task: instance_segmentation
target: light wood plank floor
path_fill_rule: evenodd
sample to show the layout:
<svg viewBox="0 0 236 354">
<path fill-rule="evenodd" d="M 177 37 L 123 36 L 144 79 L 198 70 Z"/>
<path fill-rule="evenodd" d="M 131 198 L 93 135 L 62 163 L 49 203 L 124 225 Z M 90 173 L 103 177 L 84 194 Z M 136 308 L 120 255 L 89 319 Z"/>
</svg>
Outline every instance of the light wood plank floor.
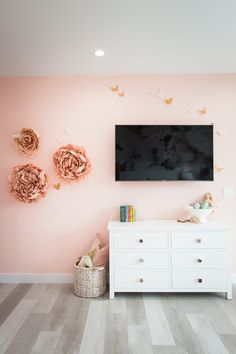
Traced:
<svg viewBox="0 0 236 354">
<path fill-rule="evenodd" d="M 109 300 L 107 294 L 100 298 L 92 299 L 83 299 L 74 295 L 72 285 L 60 284 L 0 284 L 0 354 L 97 354 L 178 354 L 196 354 L 200 353 L 219 354 L 231 353 L 236 354 L 236 289 L 235 287 L 233 300 L 227 300 L 220 294 L 117 294 L 114 300 Z"/>
</svg>

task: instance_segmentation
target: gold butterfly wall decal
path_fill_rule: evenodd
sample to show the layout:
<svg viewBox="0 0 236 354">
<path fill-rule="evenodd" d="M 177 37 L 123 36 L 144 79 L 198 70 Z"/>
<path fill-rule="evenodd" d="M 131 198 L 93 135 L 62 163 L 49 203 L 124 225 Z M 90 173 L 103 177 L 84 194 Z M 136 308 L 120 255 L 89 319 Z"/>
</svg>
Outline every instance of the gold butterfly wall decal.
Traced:
<svg viewBox="0 0 236 354">
<path fill-rule="evenodd" d="M 154 94 L 156 95 L 154 96 L 161 97 L 162 95 L 162 91 L 163 90 L 159 89 L 157 90 L 156 90 Z"/>
<path fill-rule="evenodd" d="M 165 97 L 164 102 L 166 105 L 171 105 L 173 102 L 173 97 L 168 97 L 170 98 L 166 98 Z"/>
<path fill-rule="evenodd" d="M 162 97 L 162 90 L 160 89 L 150 89 L 148 92 L 150 95 L 158 97 Z"/>
<path fill-rule="evenodd" d="M 68 137 L 72 136 L 72 131 L 68 128 L 64 128 L 64 135 L 68 136 Z"/>
<path fill-rule="evenodd" d="M 64 141 L 64 137 L 60 136 L 56 138 L 56 140 L 58 143 L 62 143 Z"/>
<path fill-rule="evenodd" d="M 207 107 L 204 107 L 198 110 L 199 115 L 203 115 L 207 113 Z"/>
<path fill-rule="evenodd" d="M 53 185 L 53 187 L 54 189 L 59 190 L 61 187 L 60 183 L 57 183 Z"/>
<path fill-rule="evenodd" d="M 192 113 L 193 115 L 193 111 L 194 112 L 192 108 L 190 108 L 186 110 L 187 113 L 191 115 Z"/>
<path fill-rule="evenodd" d="M 220 129 L 218 127 L 217 131 L 217 134 L 220 136 L 225 136 L 227 134 L 227 130 L 225 129 Z"/>
<path fill-rule="evenodd" d="M 120 97 L 124 97 L 125 94 L 124 91 L 119 91 L 119 86 L 118 84 L 115 86 L 110 86 L 111 91 L 115 94 Z"/>
<path fill-rule="evenodd" d="M 119 89 L 119 85 L 117 85 L 113 87 L 112 85 L 110 88 L 113 93 L 119 92 L 118 91 Z"/>
<path fill-rule="evenodd" d="M 224 168 L 217 165 L 215 165 L 215 171 L 217 172 L 221 172 L 225 169 Z"/>
</svg>

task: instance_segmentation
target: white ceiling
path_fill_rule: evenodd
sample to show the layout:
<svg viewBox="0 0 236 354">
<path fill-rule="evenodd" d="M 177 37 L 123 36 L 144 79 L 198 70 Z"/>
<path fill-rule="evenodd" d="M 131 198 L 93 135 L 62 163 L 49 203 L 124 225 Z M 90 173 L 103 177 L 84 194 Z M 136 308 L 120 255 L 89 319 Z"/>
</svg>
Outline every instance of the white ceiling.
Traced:
<svg viewBox="0 0 236 354">
<path fill-rule="evenodd" d="M 104 75 L 137 74 L 154 74 L 165 73 L 169 74 L 196 73 L 229 73 L 236 72 L 236 0 L 0 0 L 0 76 L 46 75 Z M 94 57 L 93 53 L 96 48 L 104 48 L 105 56 L 101 58 Z"/>
</svg>

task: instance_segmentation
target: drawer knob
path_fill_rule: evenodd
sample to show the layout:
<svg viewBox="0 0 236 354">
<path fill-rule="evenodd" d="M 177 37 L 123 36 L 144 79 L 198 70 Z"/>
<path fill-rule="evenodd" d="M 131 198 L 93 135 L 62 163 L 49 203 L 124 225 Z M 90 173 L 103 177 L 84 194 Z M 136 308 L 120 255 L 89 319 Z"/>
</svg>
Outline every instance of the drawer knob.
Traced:
<svg viewBox="0 0 236 354">
<path fill-rule="evenodd" d="M 197 243 L 201 243 L 202 241 L 202 239 L 198 238 L 196 241 Z"/>
<path fill-rule="evenodd" d="M 202 259 L 197 259 L 198 264 L 199 263 L 202 263 Z"/>
<path fill-rule="evenodd" d="M 200 278 L 196 281 L 198 281 L 198 283 L 202 283 L 204 281 Z"/>
<path fill-rule="evenodd" d="M 144 282 L 144 279 L 142 278 L 140 278 L 139 282 L 142 283 Z"/>
<path fill-rule="evenodd" d="M 144 259 L 140 258 L 139 261 L 141 263 L 145 262 L 144 261 Z"/>
<path fill-rule="evenodd" d="M 143 243 L 143 239 L 139 239 L 139 243 Z"/>
</svg>

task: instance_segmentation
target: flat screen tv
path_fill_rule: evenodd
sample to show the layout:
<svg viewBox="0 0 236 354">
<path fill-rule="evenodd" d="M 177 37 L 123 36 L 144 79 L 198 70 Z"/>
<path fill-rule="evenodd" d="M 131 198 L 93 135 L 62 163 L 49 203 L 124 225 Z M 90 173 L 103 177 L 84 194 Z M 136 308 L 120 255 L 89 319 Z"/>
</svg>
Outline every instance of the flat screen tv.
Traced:
<svg viewBox="0 0 236 354">
<path fill-rule="evenodd" d="M 115 137 L 116 149 L 115 153 L 116 171 L 116 181 L 160 181 L 164 180 L 169 181 L 183 180 L 200 181 L 213 181 L 213 125 L 116 125 L 115 130 Z"/>
</svg>

